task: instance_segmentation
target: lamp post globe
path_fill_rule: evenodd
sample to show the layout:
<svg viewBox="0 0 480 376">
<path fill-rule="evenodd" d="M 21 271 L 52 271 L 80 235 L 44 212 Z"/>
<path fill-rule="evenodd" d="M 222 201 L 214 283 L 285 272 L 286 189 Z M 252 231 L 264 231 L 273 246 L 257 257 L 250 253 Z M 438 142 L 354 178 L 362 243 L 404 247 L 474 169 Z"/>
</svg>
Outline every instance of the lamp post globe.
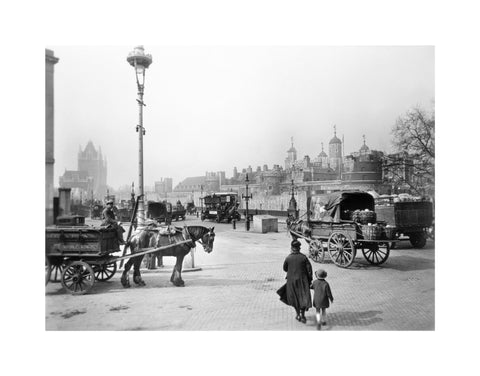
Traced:
<svg viewBox="0 0 480 376">
<path fill-rule="evenodd" d="M 143 126 L 143 108 L 145 105 L 143 101 L 145 77 L 145 70 L 149 67 L 152 62 L 152 56 L 149 54 L 145 54 L 144 47 L 142 46 L 136 46 L 133 51 L 128 54 L 127 61 L 135 70 L 138 94 L 137 100 L 139 107 L 139 120 L 136 129 L 139 135 L 139 200 L 137 214 L 137 226 L 143 226 L 145 220 L 144 197 L 144 186 L 143 163 L 143 136 L 146 134 Z"/>
</svg>

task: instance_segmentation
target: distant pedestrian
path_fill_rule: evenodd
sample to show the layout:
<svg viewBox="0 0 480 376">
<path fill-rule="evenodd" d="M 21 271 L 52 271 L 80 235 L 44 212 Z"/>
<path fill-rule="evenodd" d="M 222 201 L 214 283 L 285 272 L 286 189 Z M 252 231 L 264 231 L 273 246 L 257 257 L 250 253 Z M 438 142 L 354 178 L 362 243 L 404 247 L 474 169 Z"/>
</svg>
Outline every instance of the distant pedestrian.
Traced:
<svg viewBox="0 0 480 376">
<path fill-rule="evenodd" d="M 283 265 L 283 269 L 287 274 L 286 278 L 287 280 L 286 285 L 277 292 L 281 295 L 281 300 L 295 309 L 296 313 L 296 319 L 302 323 L 306 323 L 305 311 L 312 307 L 312 303 L 310 291 L 310 285 L 312 281 L 312 270 L 310 262 L 306 256 L 300 252 L 301 243 L 297 240 L 293 240 L 291 243 L 291 253 L 286 258 Z"/>
<path fill-rule="evenodd" d="M 329 308 L 330 304 L 334 300 L 329 283 L 324 279 L 327 277 L 327 273 L 324 269 L 320 269 L 315 272 L 317 279 L 313 282 L 311 287 L 314 291 L 313 305 L 316 309 L 317 330 L 321 330 L 321 325 L 326 325 L 326 309 Z"/>
</svg>

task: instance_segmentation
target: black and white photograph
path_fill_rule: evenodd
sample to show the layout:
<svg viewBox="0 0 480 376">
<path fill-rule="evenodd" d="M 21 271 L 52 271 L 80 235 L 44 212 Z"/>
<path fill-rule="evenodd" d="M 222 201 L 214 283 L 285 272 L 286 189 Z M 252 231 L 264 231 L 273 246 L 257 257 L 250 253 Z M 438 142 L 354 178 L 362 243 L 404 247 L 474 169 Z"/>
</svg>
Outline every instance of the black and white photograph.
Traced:
<svg viewBox="0 0 480 376">
<path fill-rule="evenodd" d="M 473 374 L 475 369 L 478 249 L 475 153 L 478 149 L 476 115 L 480 81 L 477 13 L 474 1 L 447 2 L 426 0 L 341 2 L 272 0 L 136 1 L 33 2 L 28 0 L 3 6 L 2 99 L 3 274 L 2 315 L 4 345 L 2 368 L 7 375 L 59 373 L 80 374 L 283 375 L 316 373 L 364 376 L 384 375 Z"/>
<path fill-rule="evenodd" d="M 46 73 L 46 237 L 45 270 L 46 330 L 187 330 L 322 331 L 435 330 L 435 46 L 331 46 L 169 47 L 138 45 L 119 47 L 97 46 L 49 46 L 45 49 Z"/>
</svg>

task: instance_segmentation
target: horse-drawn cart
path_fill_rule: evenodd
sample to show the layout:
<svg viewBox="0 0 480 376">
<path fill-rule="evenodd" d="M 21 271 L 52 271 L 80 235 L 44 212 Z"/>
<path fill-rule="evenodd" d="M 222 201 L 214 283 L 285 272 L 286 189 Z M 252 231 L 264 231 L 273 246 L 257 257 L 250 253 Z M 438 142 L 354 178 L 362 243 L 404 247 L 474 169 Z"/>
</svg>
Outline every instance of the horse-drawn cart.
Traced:
<svg viewBox="0 0 480 376">
<path fill-rule="evenodd" d="M 98 227 L 80 225 L 76 226 L 52 226 L 46 228 L 46 284 L 50 279 L 51 272 L 61 270 L 61 282 L 63 287 L 73 295 L 79 295 L 87 293 L 92 287 L 95 281 L 107 281 L 115 275 L 118 261 L 160 251 L 184 243 L 191 242 L 191 240 L 178 242 L 167 246 L 152 248 L 145 248 L 140 252 L 119 257 L 113 254 L 120 251 L 115 229 L 108 227 Z"/>
<path fill-rule="evenodd" d="M 337 266 L 347 268 L 352 265 L 356 256 L 357 250 L 361 249 L 366 260 L 373 265 L 381 265 L 388 259 L 390 251 L 390 243 L 395 242 L 385 223 L 378 223 L 376 220 L 374 199 L 369 193 L 356 191 L 349 191 L 345 192 L 339 192 L 328 195 L 310 196 L 307 200 L 307 221 L 288 221 L 288 227 L 292 238 L 304 238 L 309 245 L 309 256 L 316 262 L 323 262 L 327 251 L 330 258 Z"/>
</svg>

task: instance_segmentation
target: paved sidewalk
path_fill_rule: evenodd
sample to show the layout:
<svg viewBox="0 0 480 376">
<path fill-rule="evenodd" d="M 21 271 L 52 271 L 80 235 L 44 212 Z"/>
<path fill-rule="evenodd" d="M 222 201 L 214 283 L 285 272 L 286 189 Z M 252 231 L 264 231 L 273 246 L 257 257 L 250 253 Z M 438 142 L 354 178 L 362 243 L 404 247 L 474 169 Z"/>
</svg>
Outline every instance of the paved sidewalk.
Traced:
<svg viewBox="0 0 480 376">
<path fill-rule="evenodd" d="M 215 226 L 216 236 L 213 253 L 207 255 L 199 244 L 195 253 L 195 263 L 201 270 L 182 273 L 186 286 L 182 288 L 173 286 L 169 281 L 174 258 L 164 258 L 166 267 L 152 271 L 142 270 L 143 277 L 148 286 L 125 289 L 120 285 L 120 272 L 108 282 L 97 282 L 87 295 L 73 296 L 64 292 L 60 283 L 49 283 L 46 288 L 46 330 L 315 330 L 314 309 L 307 311 L 307 324 L 300 323 L 294 319 L 294 310 L 280 302 L 275 292 L 284 282 L 285 274 L 282 269 L 283 260 L 288 254 L 290 240 L 281 228 L 279 233 L 259 234 L 245 231 L 243 222 L 234 231 L 231 225 L 202 222 L 207 226 Z M 325 264 L 312 263 L 313 269 L 322 268 L 327 270 L 335 301 L 328 312 L 328 325 L 321 330 L 434 330 L 435 291 L 434 284 L 434 248 L 431 242 L 422 250 L 412 249 L 406 241 L 400 244 L 398 249 L 392 250 L 388 261 L 380 266 L 373 266 L 367 263 L 359 250 L 355 263 L 348 269 L 339 268 L 329 261 L 327 255 Z M 303 242 L 302 251 L 306 252 L 307 248 Z"/>
</svg>

